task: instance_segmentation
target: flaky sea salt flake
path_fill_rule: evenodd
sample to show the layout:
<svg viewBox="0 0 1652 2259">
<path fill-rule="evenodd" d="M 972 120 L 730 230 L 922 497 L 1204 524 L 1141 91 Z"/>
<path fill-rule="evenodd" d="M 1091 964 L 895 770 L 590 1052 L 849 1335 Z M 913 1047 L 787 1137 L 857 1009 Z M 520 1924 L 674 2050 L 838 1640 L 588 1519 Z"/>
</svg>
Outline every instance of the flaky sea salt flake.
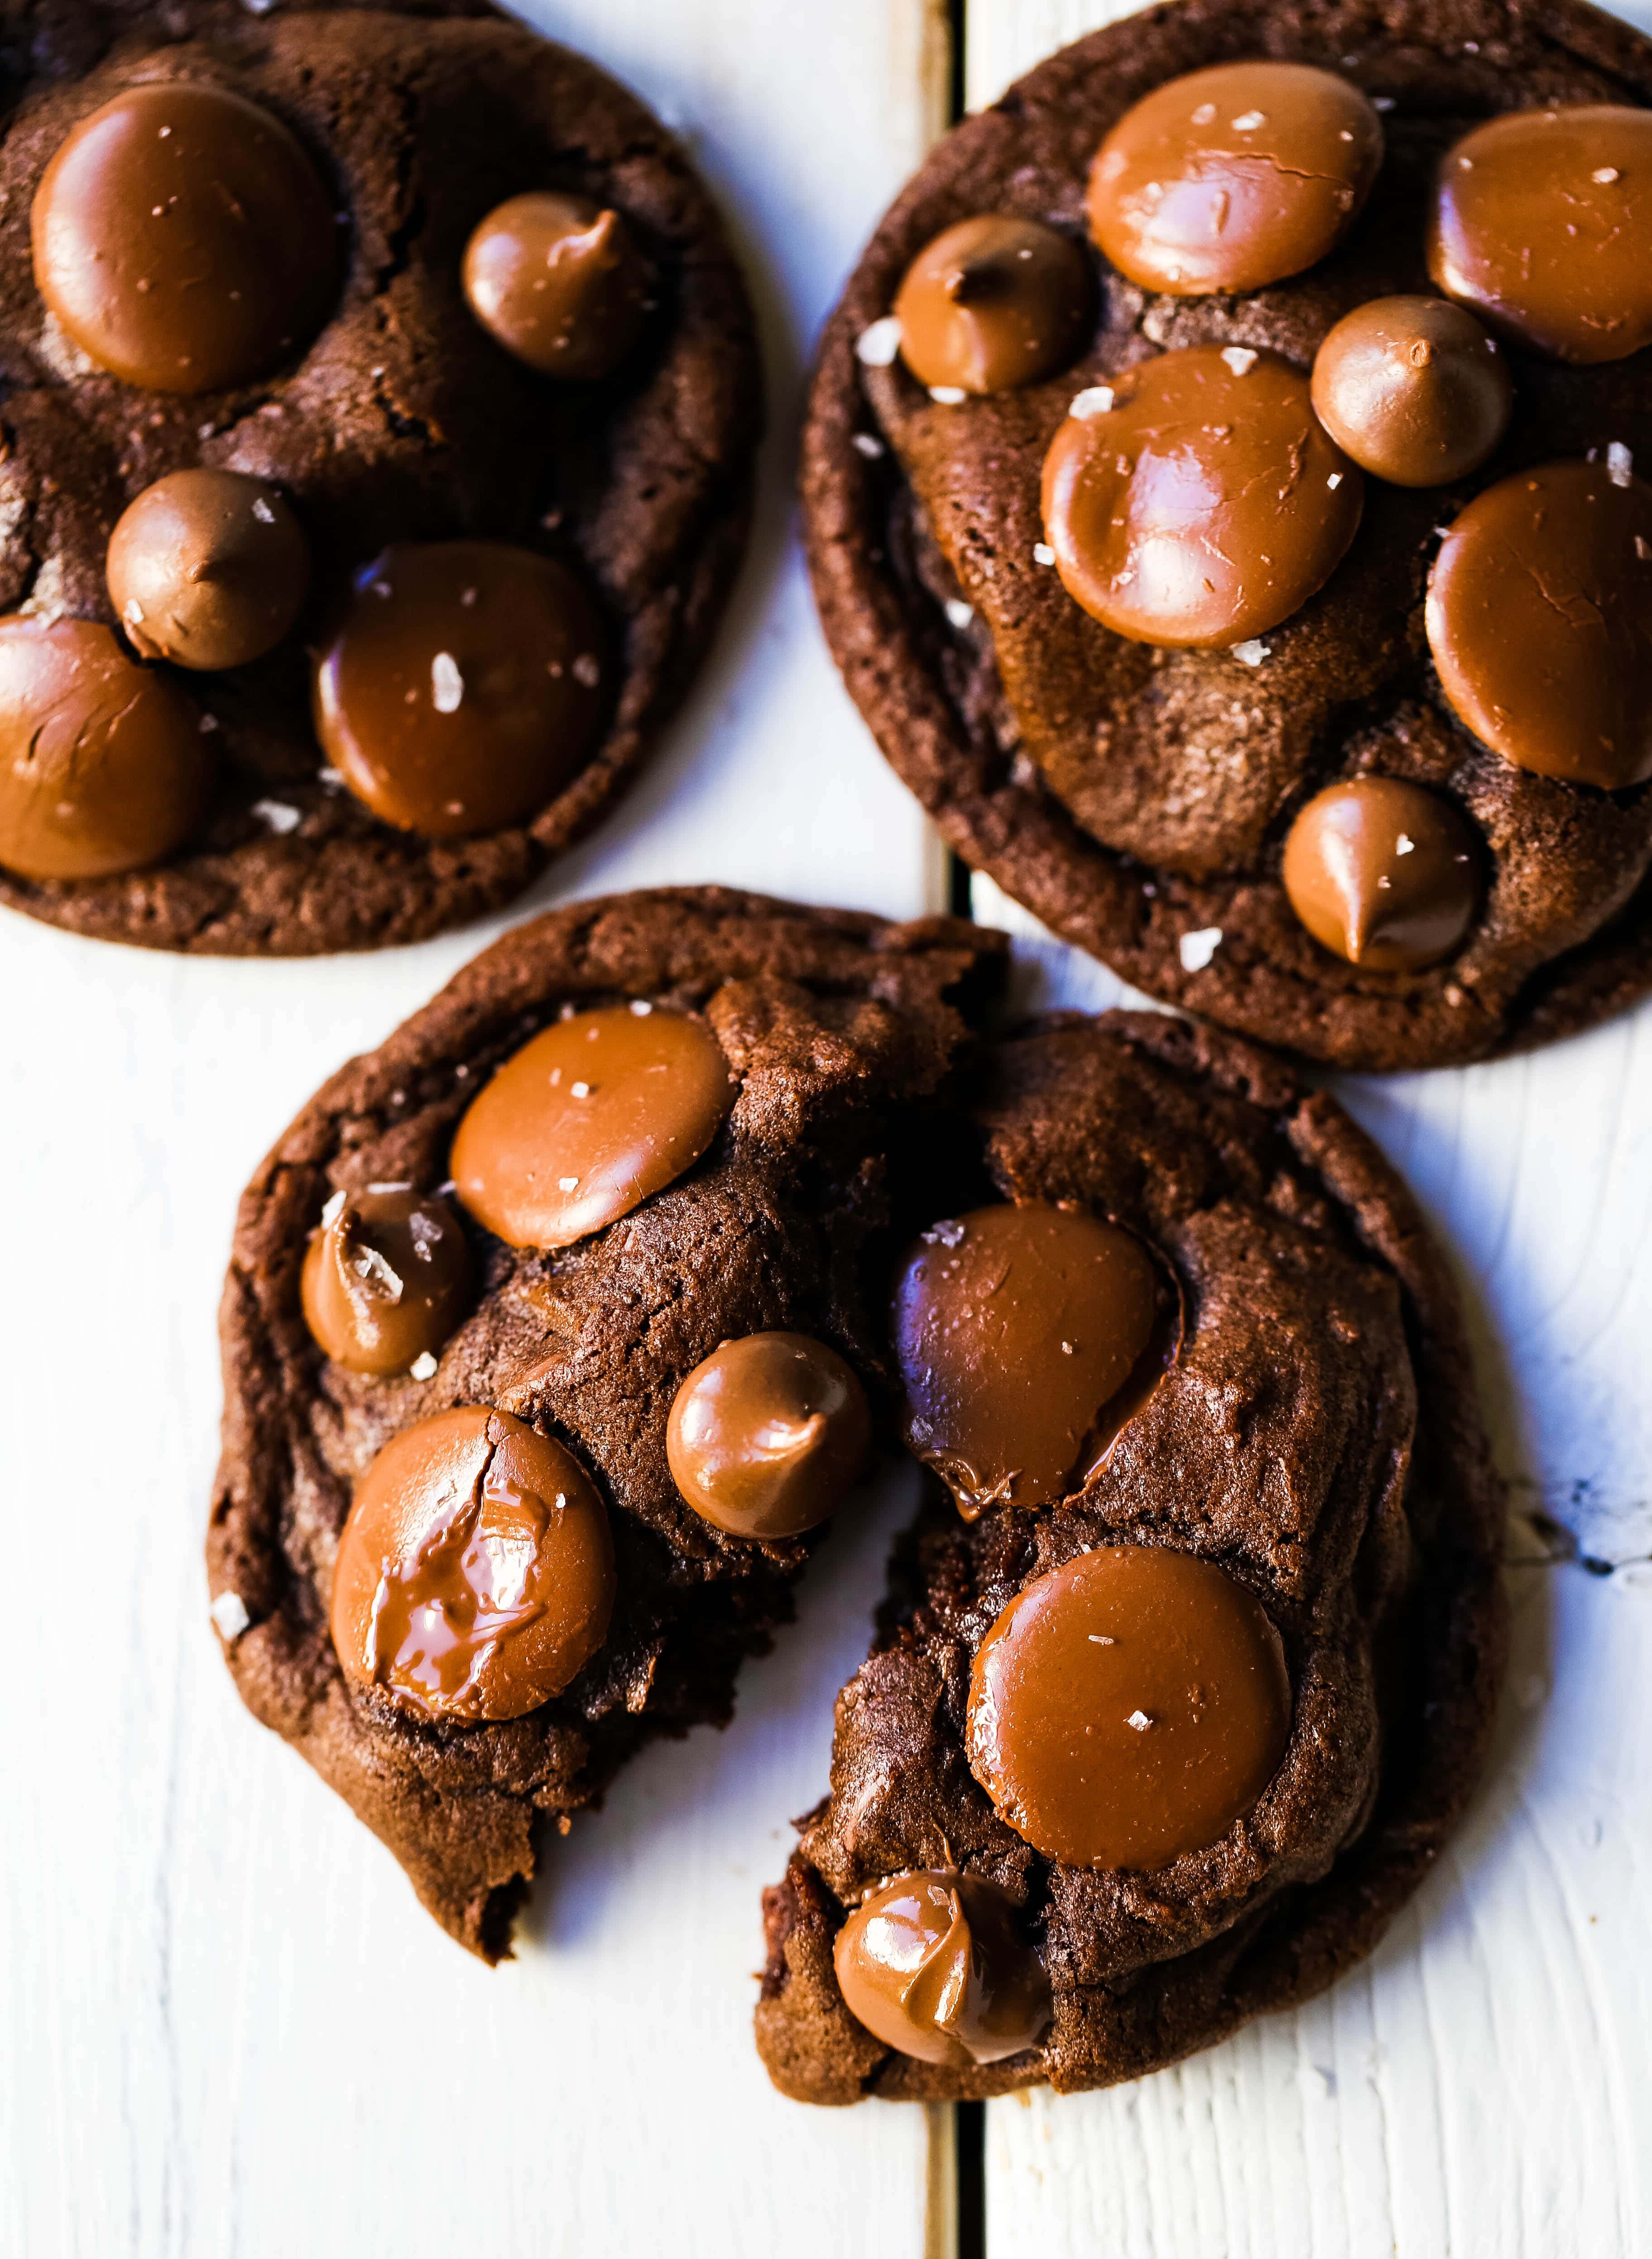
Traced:
<svg viewBox="0 0 1652 2259">
<path fill-rule="evenodd" d="M 231 1589 L 219 1594 L 211 1604 L 210 1612 L 213 1623 L 226 1643 L 233 1643 L 250 1627 L 250 1614 L 241 1597 Z"/>
<path fill-rule="evenodd" d="M 1138 1731 L 1146 1731 L 1151 1727 L 1153 1721 L 1146 1713 L 1138 1708 L 1130 1714 L 1125 1722 L 1134 1729 Z"/>
<path fill-rule="evenodd" d="M 1258 667 L 1271 654 L 1271 648 L 1259 638 L 1250 638 L 1230 647 L 1230 655 L 1245 666 L 1253 668 Z"/>
<path fill-rule="evenodd" d="M 421 1353 L 409 1368 L 409 1376 L 419 1380 L 424 1380 L 433 1377 L 438 1369 L 438 1360 L 432 1353 L 427 1350 Z"/>
<path fill-rule="evenodd" d="M 962 631 L 970 626 L 975 616 L 974 608 L 962 598 L 948 599 L 944 608 L 947 619 L 954 630 Z"/>
<path fill-rule="evenodd" d="M 1209 966 L 1223 937 L 1221 929 L 1214 927 L 1185 932 L 1178 939 L 1178 954 L 1183 969 L 1191 973 L 1204 969 Z"/>
<path fill-rule="evenodd" d="M 1257 350 L 1240 346 L 1230 346 L 1222 349 L 1221 357 L 1231 373 L 1236 376 L 1242 377 L 1249 373 L 1259 358 Z"/>
<path fill-rule="evenodd" d="M 464 695 L 464 682 L 457 660 L 451 652 L 438 651 L 431 663 L 432 702 L 438 713 L 451 714 L 459 709 Z"/>
<path fill-rule="evenodd" d="M 856 432 L 852 437 L 852 445 L 861 455 L 870 460 L 879 460 L 886 452 L 883 442 L 874 435 L 865 432 Z"/>
<path fill-rule="evenodd" d="M 874 322 L 858 336 L 855 349 L 858 359 L 866 367 L 883 367 L 892 365 L 898 356 L 901 340 L 901 324 L 893 314 Z"/>
<path fill-rule="evenodd" d="M 1079 393 L 1070 403 L 1069 415 L 1077 420 L 1089 420 L 1113 410 L 1115 401 L 1114 389 L 1109 386 L 1100 385 L 1087 388 Z"/>
<path fill-rule="evenodd" d="M 1613 441 L 1606 448 L 1606 460 L 1609 479 L 1615 486 L 1627 488 L 1630 485 L 1633 470 L 1633 455 L 1628 446 L 1621 442 Z"/>
<path fill-rule="evenodd" d="M 1053 566 L 1056 560 L 1055 550 L 1046 543 L 1039 543 L 1035 545 L 1033 551 L 1034 561 L 1042 566 L 1048 567 Z"/>
<path fill-rule="evenodd" d="M 253 803 L 251 811 L 273 834 L 284 835 L 295 830 L 302 821 L 302 810 L 288 804 L 268 799 L 261 799 Z"/>
</svg>

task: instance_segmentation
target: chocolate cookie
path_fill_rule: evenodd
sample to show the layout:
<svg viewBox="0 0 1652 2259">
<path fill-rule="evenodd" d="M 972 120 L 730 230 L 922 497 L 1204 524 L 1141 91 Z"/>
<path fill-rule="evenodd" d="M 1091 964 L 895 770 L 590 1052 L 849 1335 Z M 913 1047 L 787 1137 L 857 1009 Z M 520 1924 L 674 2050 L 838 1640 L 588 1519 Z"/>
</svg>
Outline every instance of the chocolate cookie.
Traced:
<svg viewBox="0 0 1652 2259">
<path fill-rule="evenodd" d="M 1572 0 L 1541 12 L 1474 0 L 1443 17 L 1372 17 L 1349 0 L 1180 0 L 1097 32 L 1055 55 L 941 142 L 879 227 L 823 338 L 801 474 L 815 588 L 833 652 L 879 745 L 958 852 L 1061 933 L 1143 988 L 1255 1037 L 1337 1065 L 1392 1069 L 1465 1060 L 1559 1037 L 1620 1008 L 1652 986 L 1652 739 L 1645 723 L 1652 675 L 1652 297 L 1632 250 L 1652 224 L 1652 41 Z M 1409 792 L 1440 854 L 1379 795 L 1326 823 L 1319 795 L 1370 781 Z"/>
<path fill-rule="evenodd" d="M 601 70 L 482 4 L 283 5 L 270 13 L 229 0 L 17 0 L 0 24 L 10 100 L 0 178 L 0 901 L 85 935 L 212 953 L 303 954 L 413 940 L 498 908 L 591 825 L 637 768 L 695 672 L 740 561 L 750 514 L 761 390 L 751 310 L 719 219 L 672 135 Z"/>
<path fill-rule="evenodd" d="M 769 1956 L 756 2023 L 760 2053 L 782 2092 L 814 2102 L 990 2095 L 1043 2082 L 1069 2092 L 1140 2076 L 1215 2041 L 1253 2015 L 1307 1999 L 1369 1950 L 1438 1855 L 1483 1765 L 1507 1638 L 1499 1564 L 1504 1500 L 1481 1429 L 1462 1318 L 1448 1270 L 1402 1185 L 1337 1105 L 1239 1040 L 1160 1015 L 1055 1015 L 999 1046 L 964 1137 L 930 1174 L 931 1221 L 896 1272 L 894 1328 L 911 1442 L 944 1480 L 901 1550 L 872 1657 L 838 1699 L 830 1795 L 808 1820 L 785 1881 L 765 1895 Z"/>
<path fill-rule="evenodd" d="M 536 1829 L 597 1800 L 625 1758 L 649 1739 L 730 1716 L 736 1670 L 791 1614 L 791 1587 L 825 1521 L 849 1496 L 892 1378 L 865 1281 L 888 1262 L 889 1177 L 924 1125 L 998 952 L 991 937 L 945 919 L 901 925 L 711 888 L 630 894 L 559 909 L 500 940 L 379 1049 L 335 1075 L 276 1143 L 242 1199 L 221 1316 L 226 1410 L 208 1550 L 214 1619 L 243 1699 L 305 1757 L 398 1856 L 430 1911 L 464 1945 L 497 1960 L 536 1863 Z"/>
</svg>

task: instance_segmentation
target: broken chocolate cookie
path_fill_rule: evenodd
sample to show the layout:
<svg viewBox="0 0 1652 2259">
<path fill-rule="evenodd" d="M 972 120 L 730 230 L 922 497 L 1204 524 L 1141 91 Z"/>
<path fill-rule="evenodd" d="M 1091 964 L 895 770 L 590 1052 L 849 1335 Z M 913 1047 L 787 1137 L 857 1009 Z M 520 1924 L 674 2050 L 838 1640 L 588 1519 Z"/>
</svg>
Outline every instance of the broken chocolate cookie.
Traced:
<svg viewBox="0 0 1652 2259">
<path fill-rule="evenodd" d="M 1483 1765 L 1506 1652 L 1502 1488 L 1489 1459 L 1456 1295 L 1444 1261 L 1395 1174 L 1335 1103 L 1240 1040 L 1159 1015 L 1057 1015 L 1000 1044 L 971 1099 L 973 1130 L 929 1187 L 948 1207 L 923 1236 L 943 1316 L 922 1360 L 900 1350 L 908 1422 L 942 1420 L 936 1491 L 899 1554 L 872 1657 L 838 1699 L 830 1795 L 807 1821 L 786 1878 L 765 1895 L 768 1960 L 756 2020 L 759 2052 L 780 2090 L 810 2102 L 984 2097 L 1043 2083 L 1068 2092 L 1137 2077 L 1214 2042 L 1254 2015 L 1307 2000 L 1373 1947 L 1456 1825 Z M 1115 1393 L 1145 1320 L 1141 1280 L 1075 1239 L 1058 1272 L 1042 1246 L 1054 1218 L 1118 1236 L 1174 1282 L 1184 1322 L 1148 1386 Z M 1022 1350 L 1057 1312 L 1048 1390 Z M 1064 1472 L 1017 1486 L 1000 1461 Z M 1007 1227 L 1035 1221 L 1024 1248 Z"/>
<path fill-rule="evenodd" d="M 563 908 L 500 940 L 374 1052 L 342 1068 L 279 1139 L 243 1196 L 221 1315 L 226 1413 L 208 1548 L 215 1623 L 248 1707 L 295 1746 L 392 1849 L 442 1926 L 489 1961 L 505 1954 L 542 1830 L 592 1804 L 645 1741 L 730 1716 L 739 1663 L 766 1648 L 822 1526 L 851 1499 L 871 1442 L 867 1400 L 893 1418 L 894 1380 L 867 1284 L 890 1259 L 890 1160 L 928 1122 L 999 952 L 991 937 L 947 919 L 901 925 L 709 887 L 623 895 Z"/>
</svg>

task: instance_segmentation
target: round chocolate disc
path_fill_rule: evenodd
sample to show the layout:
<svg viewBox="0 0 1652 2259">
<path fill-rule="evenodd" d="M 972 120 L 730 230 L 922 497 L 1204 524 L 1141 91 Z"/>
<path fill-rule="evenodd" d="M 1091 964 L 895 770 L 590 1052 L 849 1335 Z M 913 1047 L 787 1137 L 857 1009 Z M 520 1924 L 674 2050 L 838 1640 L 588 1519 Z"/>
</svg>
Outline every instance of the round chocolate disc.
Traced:
<svg viewBox="0 0 1652 2259">
<path fill-rule="evenodd" d="M 1050 1985 L 1037 1957 L 1022 1936 L 1014 1899 L 993 1883 L 947 1869 L 906 1873 L 879 1888 L 851 1913 L 834 1942 L 834 1967 L 844 2000 L 858 2022 L 886 2045 L 918 2061 L 956 2067 L 997 2063 L 1036 2045 L 1051 2019 Z"/>
<path fill-rule="evenodd" d="M 1082 247 L 1049 226 L 1008 216 L 987 214 L 964 220 L 946 229 L 922 250 L 908 269 L 894 303 L 902 360 L 921 383 L 980 396 L 1008 391 L 1051 375 L 1075 356 L 1095 311 L 1095 291 L 1089 259 Z"/>
<path fill-rule="evenodd" d="M 466 540 L 392 546 L 358 574 L 344 619 L 316 661 L 314 703 L 317 734 L 346 785 L 377 816 L 398 828 L 440 837 L 493 830 L 523 823 L 542 809 L 576 773 L 597 741 L 611 703 L 609 639 L 590 596 L 564 564 L 502 543 Z"/>
<path fill-rule="evenodd" d="M 107 627 L 84 621 L 14 616 L 0 620 L 0 866 L 34 880 L 91 879 L 138 869 L 162 859 L 182 844 L 205 813 L 214 768 L 196 711 L 167 677 L 132 661 Z"/>
<path fill-rule="evenodd" d="M 1323 340 L 1314 361 L 1311 385 L 1313 407 L 1330 436 L 1362 468 L 1395 485 L 1415 488 L 1450 483 L 1478 469 L 1497 447 L 1507 427 L 1514 401 L 1512 382 L 1496 343 L 1470 313 L 1443 300 L 1399 296 L 1366 303 L 1339 322 Z"/>
<path fill-rule="evenodd" d="M 1363 776 L 1331 785 L 1309 801 L 1292 823 L 1283 858 L 1283 883 L 1295 914 L 1318 942 L 1349 962 L 1378 971 L 1416 971 L 1436 963 L 1457 950 L 1475 915 L 1479 898 L 1481 860 L 1476 832 L 1451 803 L 1423 787 L 1387 777 Z"/>
<path fill-rule="evenodd" d="M 635 1003 L 580 1014 L 549 1026 L 506 1062 L 463 1115 L 452 1144 L 451 1166 L 460 1201 L 485 1227 L 513 1246 L 549 1249 L 567 1245 L 624 1215 L 685 1172 L 709 1147 L 739 1094 L 719 1043 L 702 1021 Z"/>
<path fill-rule="evenodd" d="M 649 308 L 649 271 L 622 216 L 585 198 L 535 191 L 516 196 L 498 206 L 481 221 L 469 239 L 462 267 L 466 297 L 479 323 L 513 356 L 545 374 L 584 381 L 609 374 L 636 344 Z"/>
<path fill-rule="evenodd" d="M 731 1535 L 758 1539 L 783 1539 L 801 1535 L 833 1515 L 865 1465 L 871 1442 L 871 1420 L 864 1389 L 851 1368 L 828 1345 L 796 1333 L 775 1331 L 727 1341 L 688 1374 L 673 1400 L 666 1434 L 671 1475 L 682 1496 L 705 1520 Z"/>
<path fill-rule="evenodd" d="M 378 1687 L 416 1713 L 468 1721 L 519 1718 L 562 1691 L 605 1641 L 616 1583 L 604 1505 L 581 1466 L 563 1446 L 510 1415 L 477 1405 L 437 1414 L 391 1438 L 360 1481 L 338 1545 L 331 1616 L 333 1645 L 347 1677 L 360 1685 Z"/>
<path fill-rule="evenodd" d="M 1254 61 L 1221 65 L 1171 80 L 1129 109 L 1102 142 L 1091 169 L 1086 205 L 1093 239 L 1119 273 L 1146 289 L 1181 296 L 1250 291 L 1304 272 L 1330 253 L 1356 217 L 1377 177 L 1384 154 L 1381 121 L 1369 99 L 1349 82 L 1325 70 L 1292 62 Z"/>
<path fill-rule="evenodd" d="M 1652 342 L 1652 110 L 1615 104 L 1509 112 L 1482 125 L 1456 143 L 1440 162 L 1428 242 L 1428 270 L 1436 286 L 1513 338 L 1569 362 L 1591 363 L 1620 360 Z"/>
<path fill-rule="evenodd" d="M 1436 559 L 1425 608 L 1428 639 L 1444 693 L 1466 726 L 1511 762 L 1538 773 L 1613 791 L 1641 783 L 1652 773 L 1652 488 L 1631 474 L 1626 450 L 1613 446 L 1606 463 L 1561 461 L 1506 478 L 1484 492 L 1454 521 Z"/>
<path fill-rule="evenodd" d="M 986 1207 L 934 1226 L 905 1261 L 894 1297 L 894 1334 L 906 1404 L 905 1435 L 910 1448 L 940 1473 L 968 1516 L 998 1502 L 1025 1507 L 1051 1503 L 1078 1489 L 1111 1436 L 1103 1416 L 1154 1343 L 1160 1286 L 1153 1260 L 1130 1233 L 1085 1213 L 1039 1203 Z"/>
<path fill-rule="evenodd" d="M 314 331 L 338 282 L 339 232 L 331 201 L 310 158 L 279 117 L 216 84 L 175 80 L 132 86 L 81 121 L 53 155 L 32 201 L 32 230 L 36 286 L 64 331 L 95 363 L 132 384 L 169 394 L 196 394 L 244 383 L 261 374 Z"/>
<path fill-rule="evenodd" d="M 128 638 L 141 655 L 203 671 L 231 668 L 261 657 L 286 638 L 303 605 L 309 584 L 309 554 L 303 534 L 290 508 L 274 487 L 254 477 L 208 467 L 174 472 L 144 489 L 121 515 L 110 540 L 107 565 L 109 592 Z"/>
<path fill-rule="evenodd" d="M 1068 417 L 1056 433 L 1043 463 L 1042 513 L 1062 583 L 1086 610 L 1125 638 L 1163 646 L 1221 647 L 1251 639 L 1286 621 L 1325 583 L 1351 544 L 1363 511 L 1362 474 L 1322 430 L 1311 405 L 1308 381 L 1278 356 L 1246 348 L 1202 347 L 1169 352 L 1110 381 L 1111 410 Z"/>
<path fill-rule="evenodd" d="M 1089 1551 L 1028 1585 L 992 1625 L 972 1664 L 966 1724 L 969 1764 L 1002 1818 L 1038 1850 L 1071 1866 L 1150 1871 L 1218 1842 L 1256 1802 L 1278 1768 L 1289 1735 L 1292 1699 L 1279 1635 L 1260 1602 L 1223 1570 L 1193 1555 L 1150 1545 L 1123 1545 Z"/>
<path fill-rule="evenodd" d="M 326 1355 L 352 1370 L 380 1376 L 407 1372 L 420 1357 L 438 1351 L 464 1315 L 468 1300 L 469 1262 L 462 1230 L 446 1201 L 407 1185 L 389 1184 L 332 1195 L 306 1252 L 302 1275 L 302 1304 L 310 1330 Z"/>
</svg>

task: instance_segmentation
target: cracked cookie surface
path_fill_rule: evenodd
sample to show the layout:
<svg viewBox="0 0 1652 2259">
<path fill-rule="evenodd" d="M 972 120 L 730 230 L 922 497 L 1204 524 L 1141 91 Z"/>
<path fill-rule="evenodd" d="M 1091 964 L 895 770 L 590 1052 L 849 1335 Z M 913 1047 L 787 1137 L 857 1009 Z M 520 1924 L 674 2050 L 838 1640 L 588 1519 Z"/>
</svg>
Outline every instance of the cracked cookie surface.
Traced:
<svg viewBox="0 0 1652 2259">
<path fill-rule="evenodd" d="M 1439 156 L 1485 117 L 1542 103 L 1652 103 L 1652 42 L 1572 0 L 1537 15 L 1485 0 L 1440 11 L 1329 1 L 1182 0 L 1093 34 L 1050 59 L 940 144 L 879 225 L 825 335 L 807 426 L 801 481 L 816 598 L 838 665 L 884 752 L 959 852 L 1054 928 L 1144 989 L 1261 1039 L 1338 1065 L 1394 1069 L 1465 1060 L 1556 1038 L 1624 1008 L 1652 983 L 1652 801 L 1645 786 L 1608 793 L 1528 773 L 1476 740 L 1452 713 L 1428 652 L 1425 587 L 1444 529 L 1481 488 L 1538 462 L 1620 446 L 1652 461 L 1652 361 L 1646 352 L 1583 369 L 1512 351 L 1516 412 L 1506 439 L 1471 479 L 1422 491 L 1366 481 L 1364 518 L 1342 564 L 1284 625 L 1232 651 L 1154 649 L 1115 637 L 1072 602 L 1058 580 L 1040 507 L 1040 466 L 1073 400 L 1176 348 L 1222 347 L 1243 367 L 1271 350 L 1306 374 L 1323 338 L 1355 306 L 1424 290 L 1429 189 Z M 1059 376 L 984 398 L 934 397 L 867 334 L 887 317 L 908 265 L 937 232 L 983 211 L 1046 226 L 1084 246 L 1086 175 L 1102 137 L 1143 95 L 1184 73 L 1257 55 L 1321 65 L 1378 96 L 1387 153 L 1379 180 L 1346 241 L 1303 275 L 1242 296 L 1159 296 L 1096 263 L 1100 315 L 1084 349 Z M 1485 842 L 1489 882 L 1468 938 L 1440 964 L 1406 975 L 1342 961 L 1301 928 L 1279 880 L 1285 838 L 1300 807 L 1337 780 L 1371 772 L 1430 788 L 1456 804 Z"/>
<path fill-rule="evenodd" d="M 640 894 L 578 904 L 523 926 L 487 951 L 375 1051 L 343 1067 L 280 1138 L 243 1196 L 220 1318 L 225 1390 L 224 1442 L 207 1549 L 216 1618 L 241 1696 L 261 1721 L 289 1740 L 397 1856 L 436 1920 L 485 1959 L 500 1957 L 536 1863 L 536 1834 L 598 1799 L 628 1756 L 649 1739 L 728 1719 L 739 1662 L 767 1647 L 816 1535 L 761 1541 L 725 1534 L 685 1504 L 667 1466 L 667 1418 L 682 1381 L 727 1338 L 785 1329 L 838 1352 L 887 1410 L 888 1365 L 866 1285 L 888 1224 L 888 1158 L 947 1076 L 994 941 L 951 920 L 892 923 L 711 888 Z M 627 1001 L 692 1013 L 714 1034 L 740 1087 L 732 1112 L 699 1162 L 619 1220 L 552 1254 L 509 1246 L 472 1220 L 464 1226 L 475 1293 L 443 1349 L 398 1376 L 374 1378 L 324 1357 L 305 1324 L 300 1294 L 306 1246 L 331 1200 L 389 1179 L 431 1193 L 448 1178 L 454 1128 L 495 1069 L 559 1018 Z M 573 1453 L 602 1499 L 612 1538 L 616 1589 L 606 1639 L 564 1691 L 524 1715 L 480 1724 L 408 1714 L 378 1686 L 346 1678 L 328 1631 L 336 1560 L 352 1489 L 386 1443 L 436 1414 L 481 1404 L 533 1426 Z"/>
<path fill-rule="evenodd" d="M 272 656 L 228 673 L 181 677 L 203 710 L 218 776 L 210 816 L 182 852 L 130 875 L 43 884 L 0 872 L 0 901 L 85 935 L 208 953 L 303 954 L 414 940 L 498 908 L 593 824 L 635 771 L 692 678 L 739 565 L 749 519 L 761 390 L 751 308 L 718 217 L 671 134 L 596 67 L 487 8 L 288 6 L 257 14 L 228 0 L 143 6 L 83 0 L 13 0 L 0 14 L 10 110 L 0 160 L 0 609 L 113 623 L 103 559 L 121 511 L 153 481 L 197 465 L 272 481 L 295 504 L 315 552 L 315 592 L 295 636 Z M 341 217 L 345 270 L 327 319 L 288 361 L 256 384 L 182 398 L 139 390 L 91 367 L 46 316 L 30 261 L 30 199 L 52 153 L 77 122 L 133 82 L 178 77 L 231 87 L 284 119 L 314 160 Z M 465 538 L 507 541 L 573 565 L 593 590 L 619 657 L 607 730 L 581 766 L 527 822 L 470 837 L 431 839 L 379 823 L 326 772 L 312 724 L 308 653 L 352 572 L 391 544 Z M 547 185 L 620 210 L 647 257 L 656 295 L 641 340 L 615 379 L 559 386 L 511 359 L 470 315 L 460 282 L 466 240 L 483 214 L 515 192 Z"/>
<path fill-rule="evenodd" d="M 932 1182 L 955 1215 L 986 1199 L 1074 1204 L 1137 1233 L 1174 1272 L 1186 1310 L 1178 1357 L 1077 1493 L 1044 1510 L 991 1504 L 968 1522 L 938 1492 L 899 1552 L 872 1657 L 838 1698 L 830 1795 L 808 1820 L 787 1877 L 764 1899 L 769 1956 L 756 2022 L 759 2051 L 781 2091 L 812 2102 L 986 2096 L 1042 2083 L 1072 2092 L 1139 2076 L 1214 2042 L 1254 2015 L 1307 1999 L 1369 1950 L 1436 1858 L 1483 1766 L 1507 1637 L 1500 1562 L 1505 1500 L 1486 1452 L 1456 1293 L 1405 1187 L 1337 1105 L 1239 1040 L 1158 1015 L 1114 1013 L 1093 1021 L 1062 1015 L 1001 1045 L 972 1101 L 976 1137 Z M 971 1676 L 990 1630 L 1027 1586 L 1100 1548 L 1173 1547 L 1224 1571 L 1262 1607 L 1281 1640 L 1292 1702 L 1285 1751 L 1259 1799 L 1216 1841 L 1146 1872 L 1072 1864 L 1041 1852 L 996 1810 L 972 1764 Z M 879 2042 L 848 2013 L 834 1970 L 834 1943 L 850 1911 L 908 1871 L 957 1872 L 1007 1893 L 1053 1988 L 1053 2021 L 1040 2042 L 1003 2060 L 924 2062 Z"/>
</svg>

